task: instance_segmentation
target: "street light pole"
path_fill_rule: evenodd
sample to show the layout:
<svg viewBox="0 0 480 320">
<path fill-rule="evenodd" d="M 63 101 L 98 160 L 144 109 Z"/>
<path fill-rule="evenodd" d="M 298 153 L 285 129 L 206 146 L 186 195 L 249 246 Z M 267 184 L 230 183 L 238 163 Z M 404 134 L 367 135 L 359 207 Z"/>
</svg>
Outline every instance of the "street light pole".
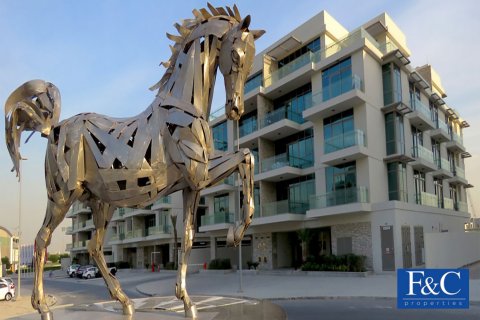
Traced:
<svg viewBox="0 0 480 320">
<path fill-rule="evenodd" d="M 21 158 L 19 161 L 18 167 L 19 166 L 18 170 L 19 174 L 19 193 L 18 200 L 19 198 L 18 208 L 19 212 L 18 229 L 18 266 L 17 270 L 18 278 L 17 282 L 18 290 L 17 297 L 21 297 L 21 224 L 22 202 L 22 193 L 21 172 Z"/>
</svg>

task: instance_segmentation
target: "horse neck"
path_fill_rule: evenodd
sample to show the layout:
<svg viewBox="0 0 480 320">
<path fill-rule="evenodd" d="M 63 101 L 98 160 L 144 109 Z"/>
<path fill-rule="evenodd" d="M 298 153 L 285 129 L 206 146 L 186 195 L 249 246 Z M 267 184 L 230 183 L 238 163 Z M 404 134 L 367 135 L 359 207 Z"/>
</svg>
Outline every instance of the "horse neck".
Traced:
<svg viewBox="0 0 480 320">
<path fill-rule="evenodd" d="M 221 42 L 216 36 L 211 35 L 198 38 L 187 44 L 188 50 L 183 49 L 176 60 L 174 70 L 164 90 L 164 94 L 169 94 L 176 98 L 194 106 L 198 113 L 204 115 L 205 119 L 208 119 L 210 113 L 218 63 L 218 55 Z"/>
</svg>

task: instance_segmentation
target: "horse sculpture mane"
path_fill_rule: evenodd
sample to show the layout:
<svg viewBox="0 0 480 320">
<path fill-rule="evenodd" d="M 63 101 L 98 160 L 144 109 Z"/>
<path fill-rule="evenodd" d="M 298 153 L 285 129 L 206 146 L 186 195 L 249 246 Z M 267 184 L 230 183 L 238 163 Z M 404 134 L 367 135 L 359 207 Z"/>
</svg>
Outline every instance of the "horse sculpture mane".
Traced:
<svg viewBox="0 0 480 320">
<path fill-rule="evenodd" d="M 88 251 L 98 267 L 112 297 L 122 304 L 124 314 L 132 315 L 135 306 L 122 290 L 118 281 L 107 267 L 103 251 L 104 236 L 115 209 L 119 207 L 143 207 L 166 195 L 182 190 L 184 231 L 175 294 L 183 301 L 186 316 L 196 318 L 198 313 L 186 290 L 186 276 L 189 256 L 192 248 L 195 230 L 195 217 L 200 198 L 200 191 L 217 183 L 235 172 L 239 172 L 244 196 L 240 223 L 229 227 L 226 240 L 229 245 L 238 245 L 252 220 L 254 209 L 253 193 L 254 159 L 248 148 L 220 154 L 213 154 L 212 137 L 208 121 L 217 69 L 224 75 L 226 95 L 226 115 L 229 120 L 238 120 L 243 112 L 243 92 L 246 78 L 252 66 L 255 49 L 254 42 L 264 31 L 249 30 L 250 15 L 242 19 L 236 7 L 216 8 L 208 4 L 209 9 L 193 10 L 194 18 L 175 25 L 180 35 L 166 35 L 175 42 L 170 60 L 163 64 L 167 69 L 163 77 L 151 90 L 159 89 L 155 100 L 141 113 L 131 118 L 117 119 L 94 113 L 83 113 L 58 122 L 60 111 L 60 92 L 53 84 L 40 80 L 32 80 L 17 88 L 8 98 L 5 107 L 6 143 L 16 171 L 20 179 L 20 139 L 23 131 L 41 132 L 48 140 L 45 162 L 45 175 L 48 199 L 44 222 L 36 237 L 35 262 L 35 281 L 32 297 L 32 306 L 41 314 L 42 320 L 52 320 L 53 316 L 46 302 L 43 289 L 43 273 L 46 249 L 54 232 L 76 200 L 91 207 L 95 230 L 88 245 Z"/>
<path fill-rule="evenodd" d="M 206 8 L 197 9 L 193 9 L 194 19 L 185 19 L 181 21 L 181 24 L 175 22 L 174 26 L 179 33 L 178 35 L 166 34 L 170 40 L 174 41 L 174 46 L 170 45 L 170 47 L 172 54 L 170 58 L 166 61 L 161 63 L 167 69 L 161 80 L 151 87 L 150 90 L 154 90 L 159 89 L 160 92 L 166 89 L 165 87 L 174 71 L 177 59 L 182 50 L 191 39 L 189 37 L 193 31 L 199 26 L 212 19 L 226 20 L 232 23 L 239 23 L 243 20 L 236 5 L 233 6 L 233 10 L 228 6 L 224 7 L 215 7 L 208 3 L 206 4 L 210 10 L 209 12 Z"/>
</svg>

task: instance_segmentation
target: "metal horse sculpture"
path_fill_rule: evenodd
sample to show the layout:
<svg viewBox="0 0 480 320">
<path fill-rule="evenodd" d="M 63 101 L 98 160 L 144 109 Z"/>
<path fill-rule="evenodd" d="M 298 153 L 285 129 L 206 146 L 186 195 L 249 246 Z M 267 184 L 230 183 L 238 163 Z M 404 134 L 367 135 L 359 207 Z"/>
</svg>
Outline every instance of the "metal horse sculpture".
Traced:
<svg viewBox="0 0 480 320">
<path fill-rule="evenodd" d="M 217 68 L 219 67 L 225 79 L 226 95 L 226 116 L 231 120 L 238 120 L 243 112 L 243 91 L 245 80 L 251 69 L 255 52 L 254 41 L 265 32 L 249 30 L 250 15 L 242 19 L 236 7 L 216 8 L 208 4 L 209 9 L 193 10 L 194 18 L 175 25 L 180 35 L 166 35 L 175 42 L 170 60 L 163 64 L 167 69 L 162 79 L 150 89 L 158 91 L 155 100 L 145 111 L 132 118 L 116 119 L 93 113 L 85 113 L 74 116 L 59 123 L 60 103 L 59 91 L 53 84 L 39 80 L 29 81 L 14 91 L 7 100 L 5 107 L 6 117 L 6 141 L 17 175 L 20 179 L 20 157 L 19 148 L 22 131 L 38 131 L 48 139 L 45 163 L 45 169 L 48 204 L 43 224 L 36 238 L 35 263 L 35 281 L 31 303 L 44 320 L 54 318 L 45 301 L 42 278 L 46 249 L 50 242 L 53 231 L 62 221 L 71 205 L 76 201 L 88 204 L 92 209 L 95 231 L 87 249 L 99 268 L 112 297 L 122 304 L 124 314 L 132 315 L 135 306 L 122 290 L 118 281 L 108 270 L 102 249 L 106 229 L 117 207 L 145 207 L 161 197 L 183 189 L 184 231 L 181 257 L 176 283 L 176 296 L 184 302 L 185 316 L 197 318 L 197 311 L 186 290 L 187 265 L 194 238 L 195 217 L 201 190 L 222 180 L 236 171 L 240 172 L 244 197 L 242 210 L 243 220 L 239 225 L 230 227 L 227 236 L 229 244 L 238 245 L 251 221 L 254 210 L 253 191 L 254 159 L 248 149 L 214 156 L 212 138 L 208 122 Z"/>
</svg>

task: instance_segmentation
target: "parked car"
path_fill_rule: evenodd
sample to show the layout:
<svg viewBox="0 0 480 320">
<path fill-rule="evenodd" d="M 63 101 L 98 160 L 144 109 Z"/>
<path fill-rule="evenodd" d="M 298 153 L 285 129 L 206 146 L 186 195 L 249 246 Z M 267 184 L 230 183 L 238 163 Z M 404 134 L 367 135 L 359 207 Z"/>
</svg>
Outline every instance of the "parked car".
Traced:
<svg viewBox="0 0 480 320">
<path fill-rule="evenodd" d="M 70 265 L 67 269 L 67 275 L 72 278 L 76 275 L 77 274 L 75 274 L 77 270 L 80 266 L 79 264 L 74 264 Z"/>
<path fill-rule="evenodd" d="M 94 267 L 91 265 L 83 265 L 85 266 L 81 266 L 76 270 L 76 274 L 75 272 L 77 278 L 82 278 L 83 274 L 85 270 L 91 267 Z"/>
<path fill-rule="evenodd" d="M 89 279 L 99 277 L 100 275 L 99 269 L 96 267 L 93 266 L 86 268 L 83 273 L 82 276 L 84 279 Z"/>
<path fill-rule="evenodd" d="M 15 288 L 13 284 L 13 289 L 12 290 L 12 285 L 7 283 L 6 281 L 0 281 L 0 300 L 4 300 L 9 301 L 15 296 Z"/>
<path fill-rule="evenodd" d="M 8 285 L 10 289 L 11 290 L 15 290 L 15 285 L 12 279 L 10 278 L 5 277 L 1 277 L 0 279 L 0 283 L 4 283 Z"/>
</svg>

